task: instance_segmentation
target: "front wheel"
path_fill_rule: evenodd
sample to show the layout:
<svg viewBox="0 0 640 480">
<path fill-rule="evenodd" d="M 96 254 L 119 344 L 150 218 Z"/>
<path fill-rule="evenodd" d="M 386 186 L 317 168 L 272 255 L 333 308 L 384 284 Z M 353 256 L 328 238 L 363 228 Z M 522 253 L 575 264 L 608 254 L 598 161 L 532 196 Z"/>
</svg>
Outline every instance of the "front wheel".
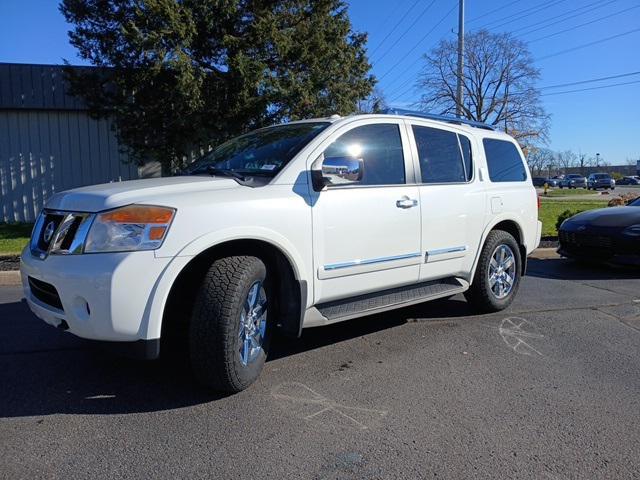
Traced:
<svg viewBox="0 0 640 480">
<path fill-rule="evenodd" d="M 271 330 L 269 322 L 268 307 L 271 294 L 266 268 L 259 258 L 248 256 L 233 256 L 216 260 L 208 270 L 198 292 L 191 320 L 189 336 L 190 357 L 192 368 L 197 379 L 205 386 L 215 390 L 235 393 L 246 388 L 257 379 L 264 365 L 268 351 Z"/>
<path fill-rule="evenodd" d="M 489 233 L 482 250 L 471 287 L 465 294 L 467 300 L 475 310 L 484 313 L 500 311 L 508 307 L 511 303 L 519 287 L 521 274 L 522 262 L 519 246 L 514 238 L 510 233 L 500 230 L 494 230 Z"/>
</svg>

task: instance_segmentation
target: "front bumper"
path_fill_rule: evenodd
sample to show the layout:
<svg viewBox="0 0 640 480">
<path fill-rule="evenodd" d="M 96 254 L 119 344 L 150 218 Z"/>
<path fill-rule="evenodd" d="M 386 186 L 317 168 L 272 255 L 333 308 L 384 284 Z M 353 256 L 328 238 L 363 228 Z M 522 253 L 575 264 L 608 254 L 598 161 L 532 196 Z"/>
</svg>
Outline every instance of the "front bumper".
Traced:
<svg viewBox="0 0 640 480">
<path fill-rule="evenodd" d="M 35 315 L 51 325 L 62 328 L 82 338 L 112 342 L 134 342 L 158 339 L 164 302 L 171 286 L 162 276 L 169 268 L 172 258 L 156 258 L 153 251 L 72 255 L 50 255 L 43 260 L 33 256 L 28 247 L 22 252 L 21 263 L 22 282 L 27 303 Z M 43 294 L 43 287 L 50 295 Z M 59 301 L 55 302 L 55 293 Z"/>
<path fill-rule="evenodd" d="M 616 263 L 635 265 L 640 265 L 640 242 L 635 238 L 626 236 L 618 232 L 613 232 L 596 229 L 585 231 L 579 231 L 573 229 L 561 229 L 559 233 L 559 244 L 558 253 L 563 257 L 600 261 L 608 261 Z"/>
</svg>

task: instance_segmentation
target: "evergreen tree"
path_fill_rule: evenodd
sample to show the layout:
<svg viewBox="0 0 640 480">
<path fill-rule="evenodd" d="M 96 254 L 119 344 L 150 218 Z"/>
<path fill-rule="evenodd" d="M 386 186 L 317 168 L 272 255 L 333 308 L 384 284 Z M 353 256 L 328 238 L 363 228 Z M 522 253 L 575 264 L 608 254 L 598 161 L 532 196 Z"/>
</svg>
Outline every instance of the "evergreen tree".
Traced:
<svg viewBox="0 0 640 480">
<path fill-rule="evenodd" d="M 283 121 L 309 117 L 351 113 L 357 109 L 357 103 L 371 93 L 375 80 L 369 73 L 370 67 L 365 52 L 366 34 L 353 32 L 344 1 L 337 0 L 63 0 L 59 9 L 73 28 L 69 33 L 71 42 L 82 56 L 100 69 L 67 69 L 72 92 L 81 96 L 95 115 L 111 115 L 115 121 L 116 133 L 135 161 L 155 159 L 162 162 L 164 173 L 176 166 L 176 161 L 199 147 L 204 148 L 251 129 Z"/>
</svg>

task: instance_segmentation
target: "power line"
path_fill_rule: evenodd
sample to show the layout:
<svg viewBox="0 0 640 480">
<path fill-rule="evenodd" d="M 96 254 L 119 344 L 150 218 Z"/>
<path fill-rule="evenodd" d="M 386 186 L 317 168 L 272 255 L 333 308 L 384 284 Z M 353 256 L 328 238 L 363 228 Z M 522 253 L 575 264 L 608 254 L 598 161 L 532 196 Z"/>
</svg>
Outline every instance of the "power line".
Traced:
<svg viewBox="0 0 640 480">
<path fill-rule="evenodd" d="M 389 99 L 389 102 L 394 101 L 398 99 L 403 97 L 417 88 L 417 86 L 416 85 L 412 85 L 409 89 L 405 90 L 401 93 L 397 95 L 396 95 Z"/>
<path fill-rule="evenodd" d="M 601 21 L 628 11 L 633 9 L 640 8 L 640 5 L 636 5 L 618 12 L 602 17 L 565 29 L 555 32 L 551 34 L 540 37 L 530 41 L 527 43 L 532 43 L 552 37 L 570 31 Z"/>
<path fill-rule="evenodd" d="M 576 89 L 558 92 L 553 92 L 541 94 L 541 96 L 551 96 L 567 94 L 588 91 L 611 88 L 621 86 L 625 86 L 635 84 L 640 84 L 640 80 L 634 80 L 636 81 L 622 82 L 606 85 Z M 388 100 L 391 102 L 396 100 L 396 98 Z"/>
<path fill-rule="evenodd" d="M 391 30 L 376 47 L 377 48 L 373 49 L 369 56 L 371 56 L 380 48 L 389 37 L 391 35 L 392 35 L 399 25 L 403 22 L 406 17 L 410 12 L 421 0 L 416 0 L 409 8 Z"/>
<path fill-rule="evenodd" d="M 388 54 L 399 42 L 415 25 L 426 13 L 435 2 L 437 0 L 432 0 L 428 5 L 415 19 L 408 28 L 404 29 L 404 31 L 396 40 L 377 60 L 377 63 Z"/>
<path fill-rule="evenodd" d="M 537 88 L 541 90 L 564 87 L 584 84 L 613 79 L 636 75 L 640 74 L 640 71 L 634 71 L 636 72 L 631 72 L 615 75 L 585 80 L 567 83 L 554 85 L 544 86 Z"/>
<path fill-rule="evenodd" d="M 545 90 L 580 85 L 621 78 L 638 75 L 640 75 L 640 71 L 635 71 L 614 75 L 589 79 L 566 83 L 538 87 L 537 90 Z M 572 90 L 564 92 L 556 92 L 542 93 L 541 96 L 545 96 L 566 93 L 571 93 L 579 91 L 612 87 L 614 86 L 631 84 L 640 82 L 640 80 L 636 81 L 600 86 L 583 89 Z M 393 101 L 401 97 L 415 89 L 417 87 L 413 86 L 398 96 L 394 96 L 388 101 Z M 536 90 L 532 88 L 531 90 L 527 91 L 512 92 L 510 96 L 525 95 L 532 90 Z"/>
<path fill-rule="evenodd" d="M 598 1 L 592 3 L 576 9 L 568 11 L 563 14 L 537 22 L 522 28 L 519 30 L 524 30 L 520 35 L 528 35 L 537 31 L 542 30 L 559 23 L 563 23 L 573 18 L 583 15 L 592 11 L 606 6 L 617 1 L 618 0 L 611 0 L 604 3 L 598 0 Z M 531 28 L 548 22 L 552 20 L 552 22 L 532 30 Z M 559 18 L 565 16 L 568 18 Z M 580 11 L 586 9 L 586 11 Z M 574 13 L 576 14 L 574 15 L 570 15 Z"/>
<path fill-rule="evenodd" d="M 572 86 L 580 85 L 621 78 L 638 75 L 640 74 L 640 71 L 634 71 L 636 72 L 631 72 L 603 77 L 595 78 L 560 84 L 544 86 L 535 88 L 536 87 L 532 87 L 527 90 L 519 91 L 510 93 L 510 96 L 523 95 L 529 94 L 531 92 L 537 90 L 545 90 L 549 89 L 562 88 Z M 543 95 L 549 95 L 552 93 L 544 93 Z"/>
<path fill-rule="evenodd" d="M 373 31 L 379 30 L 383 28 L 387 23 L 389 19 L 394 17 L 395 15 L 400 9 L 404 2 L 399 0 L 395 4 L 394 8 L 386 15 L 384 17 L 383 21 L 379 23 Z"/>
<path fill-rule="evenodd" d="M 491 26 L 490 29 L 498 29 L 514 22 L 518 22 L 519 21 L 527 18 L 532 15 L 555 6 L 560 3 L 561 3 L 567 0 L 560 0 L 548 5 L 543 6 L 526 14 L 513 19 L 507 21 L 500 24 Z"/>
<path fill-rule="evenodd" d="M 390 94 L 391 97 L 395 97 L 398 92 L 403 91 L 404 91 L 405 86 L 414 81 L 415 81 L 415 79 L 410 77 L 409 78 L 400 84 L 394 89 L 392 91 Z"/>
<path fill-rule="evenodd" d="M 627 85 L 636 84 L 640 83 L 640 80 L 635 80 L 637 81 L 624 82 L 607 85 L 577 89 L 565 91 L 557 92 L 545 93 L 540 96 L 547 96 L 565 94 L 579 92 L 594 90 L 609 88 L 619 86 Z"/>
<path fill-rule="evenodd" d="M 381 76 L 379 78 L 380 81 L 390 73 L 403 61 L 434 31 L 458 6 L 457 4 L 454 4 L 452 8 L 421 38 L 415 43 L 413 47 L 409 50 L 389 69 Z M 420 60 L 419 58 L 414 64 Z"/>
<path fill-rule="evenodd" d="M 498 28 L 506 24 L 511 23 L 520 19 L 528 16 L 544 9 L 549 8 L 567 0 L 550 0 L 546 2 L 529 8 L 528 8 L 507 16 L 488 22 L 479 28 L 488 28 L 486 27 L 494 28 Z M 499 24 L 496 26 L 490 26 L 498 22 Z M 504 21 L 509 20 L 503 23 L 499 23 Z M 516 17 L 515 19 L 512 17 Z"/>
<path fill-rule="evenodd" d="M 505 9 L 523 0 L 516 0 L 512 2 L 499 8 L 492 10 L 465 22 L 465 25 L 473 22 L 477 20 L 485 17 L 490 15 L 494 13 Z"/>
<path fill-rule="evenodd" d="M 622 33 L 591 42 L 573 47 L 568 49 L 553 53 L 536 59 L 538 61 L 546 59 L 567 53 L 608 41 L 617 38 L 631 34 L 640 31 L 640 27 L 632 30 Z"/>
</svg>

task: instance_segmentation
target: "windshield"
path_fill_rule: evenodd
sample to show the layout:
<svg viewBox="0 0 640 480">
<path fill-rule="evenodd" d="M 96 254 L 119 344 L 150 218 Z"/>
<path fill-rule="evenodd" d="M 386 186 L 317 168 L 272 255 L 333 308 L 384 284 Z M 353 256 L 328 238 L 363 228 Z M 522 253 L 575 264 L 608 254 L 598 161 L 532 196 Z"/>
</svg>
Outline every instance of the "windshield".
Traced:
<svg viewBox="0 0 640 480">
<path fill-rule="evenodd" d="M 640 196 L 633 201 L 628 204 L 628 206 L 636 206 L 640 207 Z"/>
<path fill-rule="evenodd" d="M 581 175 L 574 174 L 571 174 L 567 175 L 567 178 L 581 178 Z"/>
<path fill-rule="evenodd" d="M 609 177 L 609 175 L 607 174 L 596 174 L 595 173 L 594 178 L 599 179 L 608 179 Z"/>
<path fill-rule="evenodd" d="M 201 157 L 182 172 L 188 174 L 196 174 L 209 173 L 214 175 L 219 174 L 232 174 L 239 176 L 262 176 L 273 177 L 306 145 L 324 129 L 328 126 L 329 122 L 307 122 L 301 123 L 280 125 L 260 129 L 232 139 L 218 146 Z"/>
</svg>

